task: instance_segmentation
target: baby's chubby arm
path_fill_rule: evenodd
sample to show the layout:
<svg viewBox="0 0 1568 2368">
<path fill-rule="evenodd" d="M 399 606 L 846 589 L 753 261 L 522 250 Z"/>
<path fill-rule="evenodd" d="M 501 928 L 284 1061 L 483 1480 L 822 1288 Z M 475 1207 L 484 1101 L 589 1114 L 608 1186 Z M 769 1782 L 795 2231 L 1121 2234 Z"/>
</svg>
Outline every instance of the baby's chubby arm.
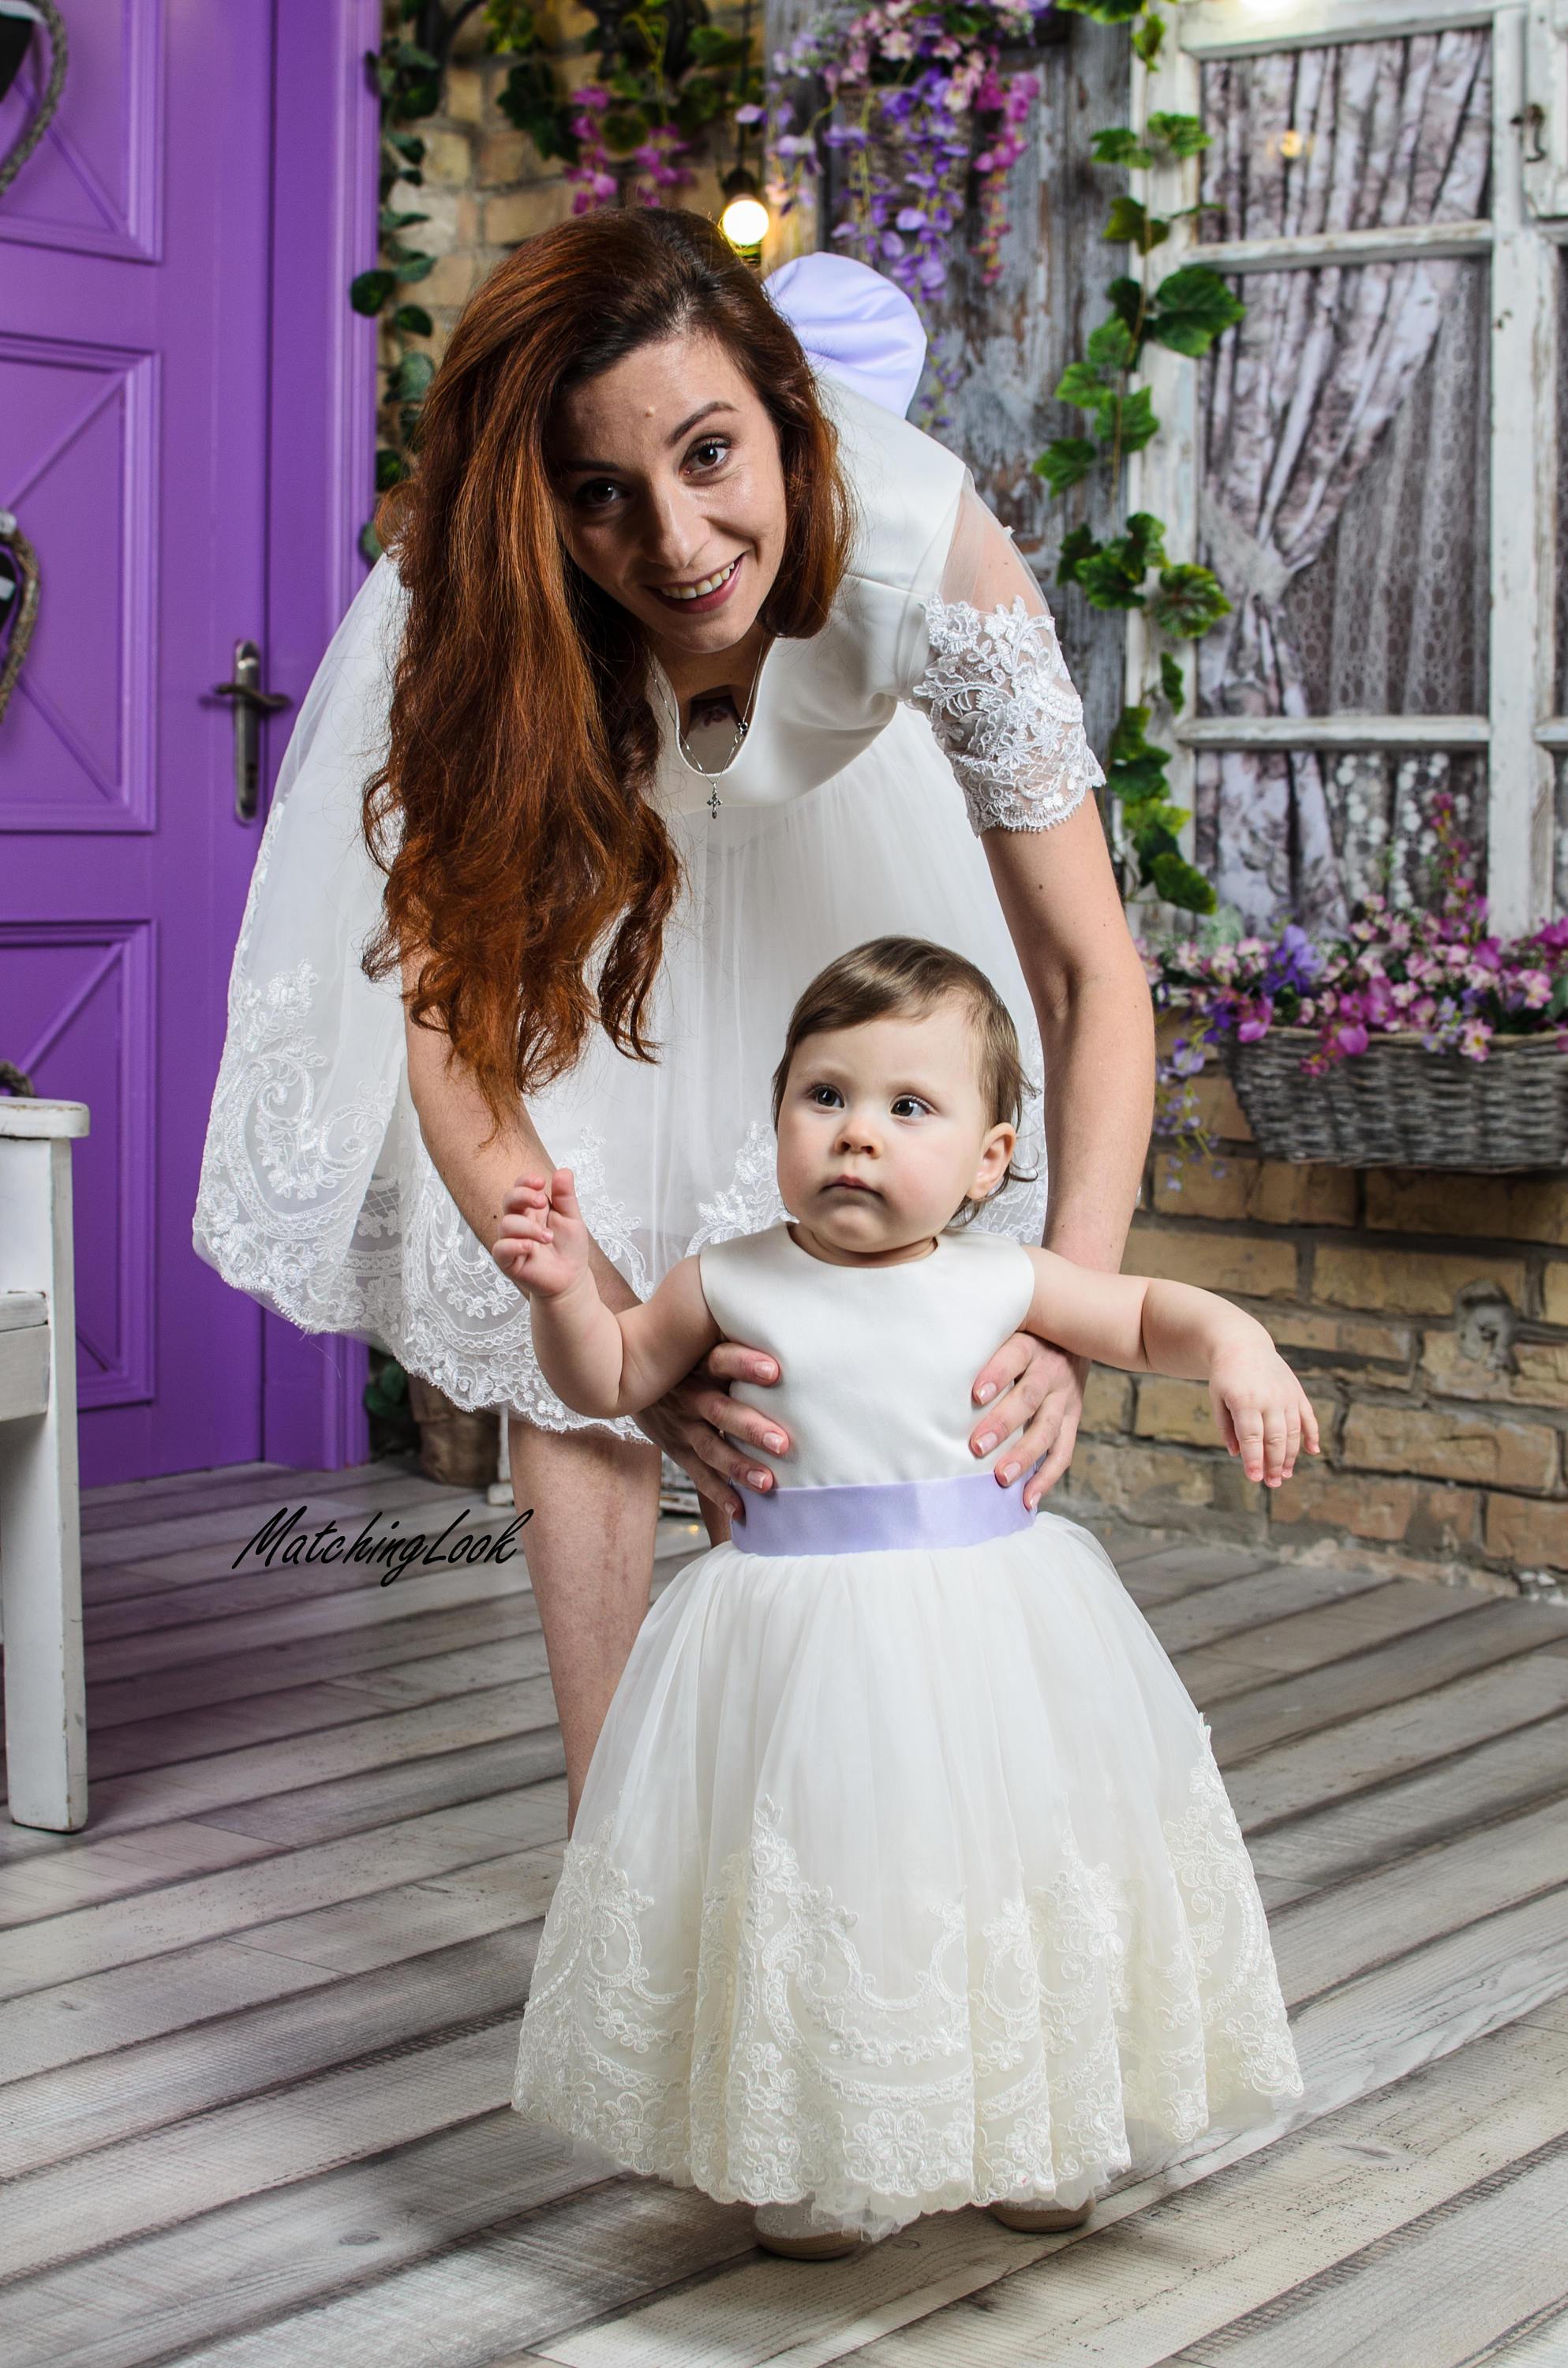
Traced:
<svg viewBox="0 0 1568 2368">
<path fill-rule="evenodd" d="M 504 1199 L 500 1236 L 491 1248 L 498 1264 L 529 1297 L 533 1344 L 542 1372 L 564 1403 L 582 1415 L 608 1418 L 642 1413 L 683 1378 L 722 1337 L 706 1304 L 695 1255 L 677 1261 L 646 1302 L 615 1312 L 601 1299 L 589 1265 L 590 1235 L 578 1205 L 571 1168 L 560 1167 L 547 1174 L 521 1175 Z"/>
<path fill-rule="evenodd" d="M 1313 1455 L 1321 1452 L 1316 1417 L 1302 1386 L 1260 1323 L 1216 1294 L 1163 1279 L 1108 1274 L 1081 1267 L 1051 1251 L 1023 1245 L 1035 1270 L 1034 1298 L 1020 1327 L 1108 1366 L 1208 1381 L 1221 1435 L 1230 1452 L 1239 1456 L 1248 1478 L 1275 1487 L 1290 1476 L 1302 1445 Z"/>
</svg>

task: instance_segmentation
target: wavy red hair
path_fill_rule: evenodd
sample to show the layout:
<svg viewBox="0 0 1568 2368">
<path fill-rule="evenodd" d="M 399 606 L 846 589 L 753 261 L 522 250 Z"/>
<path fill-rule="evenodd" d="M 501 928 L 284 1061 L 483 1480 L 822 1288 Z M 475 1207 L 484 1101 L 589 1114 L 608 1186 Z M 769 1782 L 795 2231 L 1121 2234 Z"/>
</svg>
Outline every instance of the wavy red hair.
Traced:
<svg viewBox="0 0 1568 2368">
<path fill-rule="evenodd" d="M 406 620 L 394 674 L 387 757 L 364 788 L 365 840 L 386 878 L 381 917 L 361 957 L 366 975 L 378 980 L 415 954 L 418 979 L 403 998 L 415 1023 L 442 1025 L 500 1124 L 522 1098 L 573 1067 L 596 1020 L 623 1055 L 655 1061 L 642 1021 L 660 966 L 665 926 L 683 884 L 680 859 L 648 790 L 659 746 L 643 626 L 578 569 L 560 533 L 548 457 L 561 404 L 573 391 L 644 344 L 686 332 L 719 338 L 767 408 L 778 431 L 787 514 L 784 558 L 760 613 L 765 629 L 782 637 L 810 637 L 824 625 L 847 565 L 854 527 L 851 497 L 803 348 L 753 273 L 704 216 L 640 208 L 593 211 L 531 238 L 495 268 L 467 305 L 424 403 L 411 476 L 382 496 L 376 525 L 407 592 Z"/>
</svg>

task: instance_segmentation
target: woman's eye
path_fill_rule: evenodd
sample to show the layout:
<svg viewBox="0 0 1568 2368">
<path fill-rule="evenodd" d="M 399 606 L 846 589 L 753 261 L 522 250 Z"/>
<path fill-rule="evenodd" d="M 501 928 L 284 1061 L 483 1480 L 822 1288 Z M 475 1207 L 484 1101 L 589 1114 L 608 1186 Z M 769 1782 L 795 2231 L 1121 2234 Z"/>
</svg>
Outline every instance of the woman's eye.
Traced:
<svg viewBox="0 0 1568 2368">
<path fill-rule="evenodd" d="M 607 492 L 612 495 L 619 490 L 610 481 L 588 481 L 579 487 L 575 497 L 578 507 L 593 509 L 607 507 L 608 504 L 588 498 L 592 495 Z"/>
<path fill-rule="evenodd" d="M 692 448 L 690 458 L 695 459 L 705 453 L 716 453 L 722 458 L 727 454 L 731 449 L 729 439 L 718 437 L 703 438 L 699 443 Z M 704 465 L 714 466 L 717 462 L 709 462 Z"/>
</svg>

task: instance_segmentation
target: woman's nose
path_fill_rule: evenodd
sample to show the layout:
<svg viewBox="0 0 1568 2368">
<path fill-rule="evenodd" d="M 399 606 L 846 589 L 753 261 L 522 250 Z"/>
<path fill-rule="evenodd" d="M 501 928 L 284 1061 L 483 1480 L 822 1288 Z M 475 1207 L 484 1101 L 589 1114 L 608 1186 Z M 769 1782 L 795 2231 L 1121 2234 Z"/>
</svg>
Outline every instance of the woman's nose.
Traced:
<svg viewBox="0 0 1568 2368">
<path fill-rule="evenodd" d="M 699 556 L 707 530 L 706 522 L 698 506 L 682 487 L 654 488 L 650 497 L 649 550 L 654 564 L 676 578 Z"/>
</svg>

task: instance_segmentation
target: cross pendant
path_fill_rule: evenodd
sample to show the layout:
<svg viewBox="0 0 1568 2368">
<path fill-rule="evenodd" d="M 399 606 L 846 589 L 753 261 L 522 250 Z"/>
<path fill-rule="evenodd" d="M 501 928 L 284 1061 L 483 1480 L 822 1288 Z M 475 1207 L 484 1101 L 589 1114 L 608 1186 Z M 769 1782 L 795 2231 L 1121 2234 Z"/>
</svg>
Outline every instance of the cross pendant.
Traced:
<svg viewBox="0 0 1568 2368">
<path fill-rule="evenodd" d="M 717 791 L 716 785 L 710 784 L 710 795 L 708 804 L 709 810 L 711 816 L 716 816 L 722 803 Z"/>
</svg>

